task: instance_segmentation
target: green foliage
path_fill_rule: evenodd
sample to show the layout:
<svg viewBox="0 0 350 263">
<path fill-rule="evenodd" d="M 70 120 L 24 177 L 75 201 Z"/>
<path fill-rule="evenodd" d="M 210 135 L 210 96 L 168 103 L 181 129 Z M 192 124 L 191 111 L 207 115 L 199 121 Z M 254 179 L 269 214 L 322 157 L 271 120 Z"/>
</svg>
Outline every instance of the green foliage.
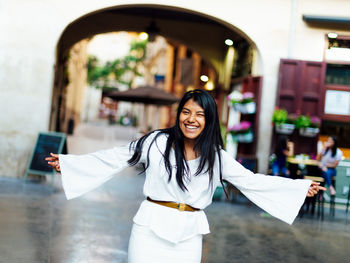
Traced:
<svg viewBox="0 0 350 263">
<path fill-rule="evenodd" d="M 295 124 L 298 117 L 298 115 L 296 114 L 288 114 L 288 116 L 286 122 L 286 123 L 291 124 Z"/>
<path fill-rule="evenodd" d="M 273 113 L 272 120 L 273 123 L 276 124 L 286 123 L 288 118 L 288 112 L 284 109 L 275 109 Z"/>
<path fill-rule="evenodd" d="M 296 120 L 296 127 L 297 129 L 309 127 L 311 126 L 311 120 L 309 116 L 303 115 L 299 115 L 299 116 Z"/>
<path fill-rule="evenodd" d="M 97 57 L 93 56 L 89 56 L 87 65 L 88 73 L 87 80 L 89 85 L 93 86 L 97 88 L 109 89 L 114 88 L 112 84 L 114 82 L 124 84 L 129 86 L 130 89 L 134 76 L 142 76 L 138 70 L 138 66 L 141 64 L 145 57 L 146 53 L 147 40 L 143 41 L 133 41 L 130 45 L 129 54 L 123 58 L 110 61 L 106 62 L 104 65 L 100 65 Z"/>
<path fill-rule="evenodd" d="M 103 83 L 107 81 L 109 73 L 108 68 L 107 68 L 104 66 L 100 67 L 99 65 L 98 67 L 98 61 L 97 57 L 93 56 L 89 56 L 87 66 L 87 80 L 90 85 L 99 88 L 99 81 L 100 83 L 104 82 Z"/>
</svg>

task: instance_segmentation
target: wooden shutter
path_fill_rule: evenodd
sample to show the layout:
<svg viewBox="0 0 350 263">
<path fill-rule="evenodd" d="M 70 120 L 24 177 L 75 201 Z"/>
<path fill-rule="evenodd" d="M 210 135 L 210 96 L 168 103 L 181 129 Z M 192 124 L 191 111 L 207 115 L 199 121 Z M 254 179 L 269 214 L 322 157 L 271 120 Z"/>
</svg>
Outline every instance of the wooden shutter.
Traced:
<svg viewBox="0 0 350 263">
<path fill-rule="evenodd" d="M 290 113 L 297 113 L 297 103 L 299 99 L 298 96 L 298 88 L 296 88 L 300 86 L 301 62 L 301 61 L 296 60 L 282 59 L 280 63 L 279 74 L 278 88 L 277 105 L 280 108 L 284 108 Z"/>
<path fill-rule="evenodd" d="M 288 113 L 294 113 L 312 116 L 316 116 L 321 118 L 323 111 L 322 107 L 323 101 L 325 72 L 326 66 L 324 62 L 307 61 L 286 59 L 281 59 L 279 71 L 278 91 L 276 107 L 287 109 Z M 318 137 L 313 138 L 300 136 L 297 130 L 289 137 L 295 144 L 295 154 L 306 153 L 311 155 L 316 154 Z M 272 145 L 273 146 L 277 138 L 275 133 Z"/>
<path fill-rule="evenodd" d="M 301 114 L 312 116 L 316 116 L 321 117 L 323 112 L 322 108 L 322 104 L 324 93 L 324 83 L 326 64 L 323 62 L 301 61 L 301 81 L 298 92 L 299 94 L 298 109 Z"/>
<path fill-rule="evenodd" d="M 321 117 L 322 113 L 322 104 L 324 93 L 325 63 L 323 62 L 306 61 L 286 59 L 281 59 L 279 71 L 277 106 L 285 109 L 290 113 L 296 113 Z"/>
</svg>

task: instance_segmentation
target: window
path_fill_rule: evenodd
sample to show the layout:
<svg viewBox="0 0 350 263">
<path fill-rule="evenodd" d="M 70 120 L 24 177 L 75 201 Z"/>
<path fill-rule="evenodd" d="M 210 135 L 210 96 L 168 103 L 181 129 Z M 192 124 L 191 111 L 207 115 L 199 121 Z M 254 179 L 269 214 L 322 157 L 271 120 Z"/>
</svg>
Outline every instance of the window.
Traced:
<svg viewBox="0 0 350 263">
<path fill-rule="evenodd" d="M 327 64 L 326 75 L 326 85 L 332 84 L 339 85 L 346 85 L 350 86 L 350 65 L 332 64 Z"/>
<path fill-rule="evenodd" d="M 322 123 L 321 130 L 321 134 L 326 135 L 333 135 L 337 136 L 338 142 L 338 147 L 345 148 L 350 148 L 350 136 L 349 138 L 350 130 L 350 123 L 339 122 L 327 121 L 323 121 Z"/>
</svg>

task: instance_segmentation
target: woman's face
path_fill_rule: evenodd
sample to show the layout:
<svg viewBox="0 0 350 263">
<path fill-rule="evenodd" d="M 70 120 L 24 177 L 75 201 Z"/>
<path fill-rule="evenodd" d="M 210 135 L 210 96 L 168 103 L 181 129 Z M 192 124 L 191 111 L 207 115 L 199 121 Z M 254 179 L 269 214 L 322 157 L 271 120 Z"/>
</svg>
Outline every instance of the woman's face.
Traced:
<svg viewBox="0 0 350 263">
<path fill-rule="evenodd" d="M 185 103 L 184 107 L 183 107 L 179 117 L 179 122 L 180 128 L 186 139 L 194 140 L 195 139 L 200 135 L 203 130 L 205 126 L 205 116 L 204 109 L 196 102 L 195 102 L 192 98 Z"/>
<path fill-rule="evenodd" d="M 333 148 L 334 144 L 334 140 L 330 137 L 329 136 L 327 143 L 327 147 L 332 148 Z"/>
</svg>

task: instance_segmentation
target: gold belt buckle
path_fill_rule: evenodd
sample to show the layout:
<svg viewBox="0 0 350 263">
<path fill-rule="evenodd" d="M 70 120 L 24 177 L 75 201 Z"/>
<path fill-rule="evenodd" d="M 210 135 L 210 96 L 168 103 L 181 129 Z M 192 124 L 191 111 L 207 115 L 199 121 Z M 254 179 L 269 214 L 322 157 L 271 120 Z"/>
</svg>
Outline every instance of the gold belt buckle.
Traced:
<svg viewBox="0 0 350 263">
<path fill-rule="evenodd" d="M 178 203 L 178 207 L 177 205 L 178 210 L 183 211 L 185 211 L 186 205 L 187 204 L 182 203 Z"/>
</svg>

